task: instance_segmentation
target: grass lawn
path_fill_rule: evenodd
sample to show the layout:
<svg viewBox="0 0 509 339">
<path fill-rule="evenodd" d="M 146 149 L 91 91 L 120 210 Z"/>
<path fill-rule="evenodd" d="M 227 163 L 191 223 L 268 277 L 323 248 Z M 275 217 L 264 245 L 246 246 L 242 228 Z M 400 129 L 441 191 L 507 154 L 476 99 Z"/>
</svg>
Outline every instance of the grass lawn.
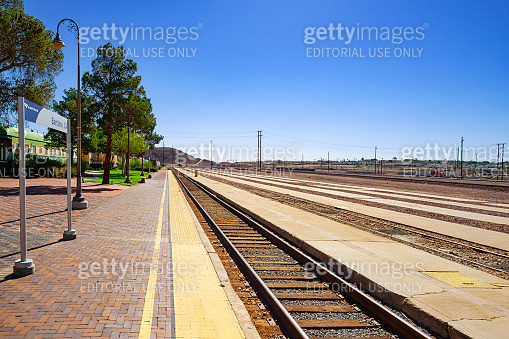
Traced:
<svg viewBox="0 0 509 339">
<path fill-rule="evenodd" d="M 110 170 L 110 183 L 130 186 L 139 182 L 140 181 L 140 177 L 141 171 L 131 170 L 129 172 L 129 176 L 133 184 L 129 184 L 124 182 L 126 178 L 121 176 L 122 173 L 120 169 Z M 96 178 L 89 181 L 93 182 L 102 182 L 102 178 Z M 144 172 L 145 176 L 149 175 L 148 174 L 148 171 Z M 105 171 L 101 170 L 101 174 Z"/>
</svg>

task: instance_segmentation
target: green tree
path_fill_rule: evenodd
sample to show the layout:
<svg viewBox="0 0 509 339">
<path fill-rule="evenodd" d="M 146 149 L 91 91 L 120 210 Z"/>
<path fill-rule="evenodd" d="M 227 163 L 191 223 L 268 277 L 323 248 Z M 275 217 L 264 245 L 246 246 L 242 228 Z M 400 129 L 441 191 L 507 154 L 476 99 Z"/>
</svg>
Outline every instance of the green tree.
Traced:
<svg viewBox="0 0 509 339">
<path fill-rule="evenodd" d="M 21 96 L 43 107 L 51 102 L 56 86 L 53 78 L 61 72 L 63 61 L 63 54 L 55 50 L 51 44 L 53 33 L 46 29 L 41 21 L 24 13 L 22 1 L 10 0 L 1 0 L 0 5 L 0 124 L 11 124 L 15 121 L 14 116 L 17 106 L 17 97 Z"/>
<path fill-rule="evenodd" d="M 84 87 L 95 99 L 90 108 L 92 112 L 97 115 L 97 125 L 104 134 L 106 138 L 103 184 L 109 184 L 113 142 L 112 138 L 115 131 L 125 126 L 126 120 L 126 116 L 124 113 L 124 108 L 129 98 L 139 87 L 141 80 L 141 76 L 136 76 L 137 66 L 135 62 L 125 58 L 125 51 L 123 47 L 114 47 L 109 43 L 102 46 L 97 49 L 97 58 L 92 61 L 92 68 L 91 72 L 86 72 L 83 77 L 83 83 Z"/>
<path fill-rule="evenodd" d="M 122 128 L 122 129 L 115 131 L 112 137 L 112 147 L 114 153 L 121 156 L 121 162 L 122 176 L 125 176 L 124 172 L 125 170 L 125 161 L 127 156 L 128 142 L 128 131 L 127 127 Z"/>
<path fill-rule="evenodd" d="M 152 107 L 150 99 L 146 97 L 146 93 L 143 87 L 139 87 L 136 91 L 130 94 L 127 100 L 122 103 L 121 108 L 125 116 L 125 125 L 129 132 L 134 132 L 139 135 L 148 140 L 156 139 L 154 131 L 156 124 L 156 120 L 152 112 Z M 126 157 L 127 162 L 126 169 L 130 168 L 129 167 L 130 154 L 134 154 L 139 155 L 143 151 L 132 148 L 128 149 L 129 153 Z M 147 146 L 143 153 L 147 152 L 149 144 Z M 129 142 L 130 146 L 134 146 L 133 142 Z M 144 148 L 145 143 L 141 144 Z"/>
<path fill-rule="evenodd" d="M 124 127 L 123 129 L 116 131 L 113 135 L 113 151 L 117 154 L 123 155 L 121 165 L 124 172 L 124 161 L 128 156 L 127 152 L 129 147 L 127 145 L 128 141 L 128 128 Z M 129 139 L 130 149 L 130 153 L 139 156 L 147 152 L 150 145 L 149 144 L 142 135 L 135 132 L 130 132 Z"/>
</svg>

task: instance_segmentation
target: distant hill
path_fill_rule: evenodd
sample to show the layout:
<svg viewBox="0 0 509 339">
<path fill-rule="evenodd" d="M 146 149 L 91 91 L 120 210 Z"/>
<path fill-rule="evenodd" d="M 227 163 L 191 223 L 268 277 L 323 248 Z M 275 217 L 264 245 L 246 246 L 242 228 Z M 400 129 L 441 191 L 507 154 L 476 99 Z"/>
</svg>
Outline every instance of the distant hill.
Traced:
<svg viewBox="0 0 509 339">
<path fill-rule="evenodd" d="M 148 151 L 145 155 L 146 160 L 150 156 L 151 160 L 155 160 L 161 162 L 161 163 L 172 164 L 180 163 L 185 164 L 198 164 L 205 166 L 210 166 L 210 161 L 194 157 L 186 153 L 171 147 L 164 147 L 164 159 L 163 156 L 163 147 L 156 147 L 155 149 Z"/>
</svg>

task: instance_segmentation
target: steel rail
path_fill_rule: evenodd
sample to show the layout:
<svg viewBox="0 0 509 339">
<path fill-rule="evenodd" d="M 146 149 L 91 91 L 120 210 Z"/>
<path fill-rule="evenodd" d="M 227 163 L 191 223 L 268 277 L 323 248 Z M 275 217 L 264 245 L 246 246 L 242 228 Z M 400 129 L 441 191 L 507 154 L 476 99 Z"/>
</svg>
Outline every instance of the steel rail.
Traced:
<svg viewBox="0 0 509 339">
<path fill-rule="evenodd" d="M 346 295 L 365 310 L 370 313 L 401 337 L 408 338 L 432 338 L 386 307 L 381 304 L 372 297 L 330 270 L 322 264 L 300 250 L 269 229 L 246 214 L 222 199 L 219 195 L 212 192 L 206 187 L 182 173 L 177 172 L 197 187 L 211 198 L 271 241 L 298 261 L 302 263 L 311 263 L 314 273 L 321 277 L 326 281 L 340 287 L 340 291 Z M 197 202 L 188 189 L 184 189 L 197 206 L 200 212 L 204 209 Z M 229 241 L 226 242 L 233 248 L 233 252 L 240 257 L 248 265 L 241 255 Z M 215 226 L 220 231 L 221 237 L 227 238 L 210 218 L 210 216 L 205 212 L 207 222 L 209 218 Z M 265 285 L 258 276 L 251 268 L 258 281 Z M 184 188 L 184 186 L 176 174 L 175 175 Z M 285 308 L 285 313 L 291 317 Z M 270 291 L 273 299 L 277 300 Z M 284 308 L 278 301 L 277 304 Z"/>
<path fill-rule="evenodd" d="M 368 221 L 373 221 L 383 225 L 413 233 L 432 239 L 446 242 L 458 246 L 467 247 L 473 250 L 484 253 L 507 259 L 509 259 L 508 255 L 503 254 L 480 248 L 475 245 L 481 245 L 481 244 L 471 242 L 467 240 L 430 231 L 421 231 L 412 226 L 406 225 L 391 221 L 392 224 L 378 218 L 369 216 L 356 212 L 347 211 L 335 206 L 329 206 L 341 213 L 356 217 Z M 360 229 L 368 231 L 381 236 L 397 240 L 399 242 L 414 246 L 420 249 L 432 250 L 447 257 L 461 261 L 480 267 L 504 274 L 508 273 L 507 271 L 455 255 L 439 249 L 431 249 L 428 247 L 410 241 L 395 237 L 391 235 L 371 228 L 347 221 L 341 221 L 341 222 Z M 319 213 L 327 217 L 331 216 L 324 213 L 318 212 L 311 209 L 299 206 L 295 203 L 288 203 L 303 209 L 315 213 Z M 323 208 L 320 204 L 310 201 L 304 202 L 318 207 Z M 503 250 L 492 246 L 482 245 L 496 250 L 504 251 Z M 461 241 L 459 242 L 443 238 L 447 237 Z M 433 233 L 428 235 L 426 232 Z M 468 245 L 463 243 L 460 242 L 468 243 Z M 277 186 L 273 184 L 272 186 Z"/>
<path fill-rule="evenodd" d="M 181 185 L 185 192 L 193 202 L 202 215 L 223 245 L 237 264 L 239 268 L 249 280 L 261 298 L 267 305 L 272 312 L 277 317 L 284 332 L 292 338 L 301 339 L 310 339 L 307 335 L 272 292 L 242 255 L 231 242 L 197 200 L 176 174 L 174 174 Z M 187 177 L 186 177 L 191 183 L 196 184 Z"/>
</svg>

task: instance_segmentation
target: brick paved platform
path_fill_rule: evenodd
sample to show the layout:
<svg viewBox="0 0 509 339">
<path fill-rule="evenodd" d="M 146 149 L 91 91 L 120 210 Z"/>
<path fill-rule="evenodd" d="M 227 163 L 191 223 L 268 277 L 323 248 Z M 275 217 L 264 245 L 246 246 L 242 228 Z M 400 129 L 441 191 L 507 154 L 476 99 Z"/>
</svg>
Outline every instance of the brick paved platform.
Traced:
<svg viewBox="0 0 509 339">
<path fill-rule="evenodd" d="M 54 243 L 61 239 L 63 230 L 67 228 L 66 197 L 66 180 L 62 178 L 35 178 L 26 180 L 27 188 L 27 241 L 29 249 Z M 0 178 L 0 269 L 11 266 L 13 260 L 18 258 L 19 244 L 19 180 L 14 178 Z M 80 216 L 85 216 L 97 207 L 106 202 L 112 197 L 120 194 L 128 188 L 120 185 L 100 185 L 96 183 L 87 182 L 83 184 L 83 194 L 89 202 L 89 209 L 73 211 L 73 220 Z M 76 186 L 74 179 L 72 187 Z"/>
<path fill-rule="evenodd" d="M 0 337 L 55 338 L 59 337 L 158 338 L 244 338 L 243 333 L 214 269 L 209 256 L 199 238 L 188 206 L 174 178 L 165 171 L 160 171 L 144 184 L 118 192 L 85 212 L 76 214 L 74 224 L 79 238 L 68 242 L 57 242 L 29 251 L 28 258 L 35 260 L 36 274 L 15 280 L 11 274 L 13 260 L 0 273 Z M 63 226 L 58 229 L 60 238 Z M 94 199 L 89 193 L 86 198 Z M 171 219 L 167 213 L 171 209 Z"/>
</svg>

